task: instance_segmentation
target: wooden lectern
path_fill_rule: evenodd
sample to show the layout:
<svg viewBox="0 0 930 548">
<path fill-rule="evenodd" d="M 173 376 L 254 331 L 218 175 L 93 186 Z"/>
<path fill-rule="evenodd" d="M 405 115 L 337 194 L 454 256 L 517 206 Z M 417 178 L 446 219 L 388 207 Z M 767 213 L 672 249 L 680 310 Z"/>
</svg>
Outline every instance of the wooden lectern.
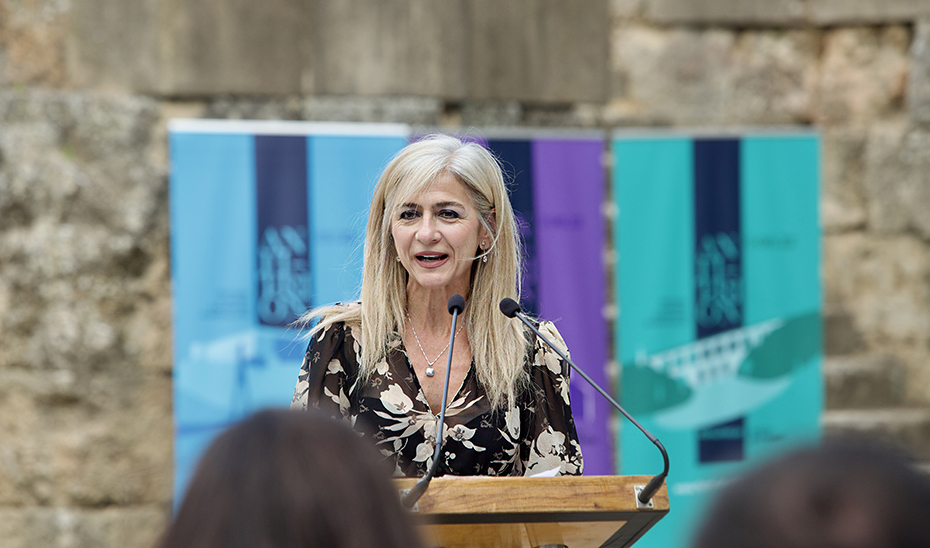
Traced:
<svg viewBox="0 0 930 548">
<path fill-rule="evenodd" d="M 532 548 L 543 546 L 562 545 L 572 548 L 618 548 L 630 546 L 669 512 L 668 489 L 664 484 L 650 501 L 652 507 L 644 507 L 636 500 L 636 490 L 649 482 L 651 476 L 566 476 L 546 478 L 520 477 L 454 477 L 446 476 L 433 479 L 413 510 L 429 545 L 445 548 L 488 547 L 505 548 L 513 547 Z M 399 479 L 395 482 L 400 490 L 411 489 L 417 479 Z"/>
</svg>

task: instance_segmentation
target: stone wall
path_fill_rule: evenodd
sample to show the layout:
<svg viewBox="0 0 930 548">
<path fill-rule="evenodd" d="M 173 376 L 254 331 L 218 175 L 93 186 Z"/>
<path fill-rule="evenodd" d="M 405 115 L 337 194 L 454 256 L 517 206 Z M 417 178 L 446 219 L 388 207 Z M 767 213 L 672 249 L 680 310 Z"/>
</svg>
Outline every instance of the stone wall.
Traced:
<svg viewBox="0 0 930 548">
<path fill-rule="evenodd" d="M 172 461 L 170 287 L 168 263 L 168 224 L 164 161 L 153 161 L 160 110 L 156 101 L 139 96 L 102 97 L 97 94 L 33 89 L 0 91 L 0 364 L 0 546 L 146 546 L 162 526 L 171 496 Z"/>
<path fill-rule="evenodd" d="M 924 0 L 451 0 L 440 5 L 430 0 L 307 0 L 159 2 L 148 0 L 0 0 L 0 546 L 150 546 L 169 516 L 172 499 L 171 340 L 166 120 L 172 117 L 257 118 L 411 123 L 416 125 L 626 127 L 813 125 L 823 136 L 822 214 L 829 426 L 834 432 L 863 428 L 894 437 L 930 461 L 930 129 L 930 5 Z"/>
</svg>

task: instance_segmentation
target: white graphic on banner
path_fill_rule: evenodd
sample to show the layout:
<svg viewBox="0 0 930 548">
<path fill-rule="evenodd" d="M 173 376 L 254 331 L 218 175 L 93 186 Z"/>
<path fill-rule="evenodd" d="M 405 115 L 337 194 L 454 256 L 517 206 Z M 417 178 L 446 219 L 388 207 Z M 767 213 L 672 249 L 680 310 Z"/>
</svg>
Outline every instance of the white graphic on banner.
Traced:
<svg viewBox="0 0 930 548">
<path fill-rule="evenodd" d="M 697 290 L 696 321 L 702 328 L 718 328 L 739 325 L 743 320 L 742 316 L 743 302 L 742 275 L 740 269 L 740 251 L 736 236 L 722 232 L 715 235 L 706 234 L 702 239 L 695 258 L 695 282 Z"/>
<path fill-rule="evenodd" d="M 646 366 L 670 378 L 683 380 L 692 390 L 728 378 L 735 377 L 741 365 L 751 350 L 761 344 L 768 335 L 784 325 L 784 320 L 774 319 L 765 322 L 727 331 L 678 347 L 651 355 L 641 355 L 636 358 L 636 366 Z"/>
<path fill-rule="evenodd" d="M 263 232 L 258 251 L 259 292 L 258 301 L 258 315 L 264 324 L 278 325 L 304 312 L 309 307 L 308 270 L 308 245 L 305 227 L 281 226 L 280 230 L 274 227 L 269 227 Z"/>
</svg>

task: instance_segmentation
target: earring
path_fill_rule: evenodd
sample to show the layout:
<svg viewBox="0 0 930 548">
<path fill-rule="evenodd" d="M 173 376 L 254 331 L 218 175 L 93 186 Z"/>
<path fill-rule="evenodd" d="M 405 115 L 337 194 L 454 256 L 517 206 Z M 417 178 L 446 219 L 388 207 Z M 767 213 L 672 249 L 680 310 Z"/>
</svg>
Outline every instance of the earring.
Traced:
<svg viewBox="0 0 930 548">
<path fill-rule="evenodd" d="M 483 264 L 488 262 L 488 256 L 486 255 L 484 255 L 482 259 Z"/>
<path fill-rule="evenodd" d="M 399 256 L 396 256 L 396 261 L 398 262 L 402 261 L 401 260 Z"/>
</svg>

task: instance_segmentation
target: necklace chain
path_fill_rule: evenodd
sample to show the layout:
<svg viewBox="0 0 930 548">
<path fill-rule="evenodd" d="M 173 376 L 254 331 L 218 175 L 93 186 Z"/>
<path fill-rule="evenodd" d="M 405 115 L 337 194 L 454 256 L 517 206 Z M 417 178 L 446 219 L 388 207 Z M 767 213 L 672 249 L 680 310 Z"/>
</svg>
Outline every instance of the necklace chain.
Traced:
<svg viewBox="0 0 930 548">
<path fill-rule="evenodd" d="M 428 365 L 427 372 L 427 376 L 432 376 L 432 372 L 433 366 L 448 349 L 451 343 L 451 340 L 434 360 L 430 361 L 421 344 L 409 313 L 407 313 L 407 318 L 416 341 Z M 458 336 L 459 332 L 464 328 L 464 323 L 457 330 L 453 339 Z"/>
</svg>

